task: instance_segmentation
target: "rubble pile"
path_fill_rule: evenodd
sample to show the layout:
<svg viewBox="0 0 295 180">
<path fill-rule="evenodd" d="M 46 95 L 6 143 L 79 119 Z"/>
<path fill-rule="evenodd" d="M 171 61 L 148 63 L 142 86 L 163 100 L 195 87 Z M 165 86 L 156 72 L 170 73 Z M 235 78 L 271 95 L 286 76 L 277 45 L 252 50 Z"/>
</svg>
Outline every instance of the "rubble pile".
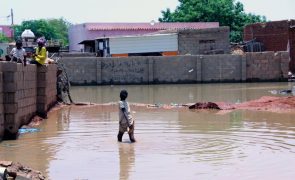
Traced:
<svg viewBox="0 0 295 180">
<path fill-rule="evenodd" d="M 39 171 L 34 170 L 21 164 L 17 162 L 7 161 L 0 161 L 0 167 L 2 171 L 0 174 L 0 180 L 4 180 L 8 179 L 11 180 L 18 179 L 22 179 L 27 180 L 25 179 L 32 180 L 42 180 L 46 179 L 44 175 Z"/>
</svg>

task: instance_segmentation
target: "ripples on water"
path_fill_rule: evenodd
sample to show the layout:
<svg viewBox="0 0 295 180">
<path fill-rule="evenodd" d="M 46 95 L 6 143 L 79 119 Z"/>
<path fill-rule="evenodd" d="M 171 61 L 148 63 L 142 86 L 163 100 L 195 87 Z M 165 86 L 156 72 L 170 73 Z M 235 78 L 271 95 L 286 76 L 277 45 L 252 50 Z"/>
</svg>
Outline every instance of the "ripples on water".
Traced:
<svg viewBox="0 0 295 180">
<path fill-rule="evenodd" d="M 117 107 L 106 108 L 102 107 L 92 107 L 88 108 L 82 107 L 67 107 L 57 111 L 51 112 L 48 119 L 41 126 L 41 132 L 21 135 L 18 141 L 5 141 L 0 144 L 0 159 L 4 159 L 22 162 L 46 173 L 50 179 L 293 179 L 295 175 L 294 169 L 295 165 L 295 123 L 294 114 L 281 114 L 264 112 L 242 111 L 236 111 L 222 115 L 217 114 L 217 111 L 164 110 L 152 109 L 139 109 L 132 107 L 135 112 L 136 124 L 135 136 L 139 142 L 130 145 L 127 133 L 123 138 L 123 143 L 117 143 L 116 136 L 118 129 L 118 116 Z"/>
</svg>

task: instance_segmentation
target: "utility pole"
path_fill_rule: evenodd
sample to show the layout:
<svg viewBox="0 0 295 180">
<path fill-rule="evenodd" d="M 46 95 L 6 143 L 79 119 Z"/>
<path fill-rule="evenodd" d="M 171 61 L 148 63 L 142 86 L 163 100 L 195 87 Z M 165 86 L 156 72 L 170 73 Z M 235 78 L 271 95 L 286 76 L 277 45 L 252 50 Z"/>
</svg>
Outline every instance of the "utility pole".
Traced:
<svg viewBox="0 0 295 180">
<path fill-rule="evenodd" d="M 14 23 L 14 20 L 13 9 L 11 7 L 11 16 L 10 14 L 11 18 L 11 24 L 13 27 Z"/>
</svg>

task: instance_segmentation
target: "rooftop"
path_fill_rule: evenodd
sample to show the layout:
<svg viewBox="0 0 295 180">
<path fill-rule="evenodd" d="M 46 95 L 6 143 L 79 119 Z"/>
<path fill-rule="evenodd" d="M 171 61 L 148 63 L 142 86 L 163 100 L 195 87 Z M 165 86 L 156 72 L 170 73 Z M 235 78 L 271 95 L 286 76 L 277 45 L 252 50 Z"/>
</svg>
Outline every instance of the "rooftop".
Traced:
<svg viewBox="0 0 295 180">
<path fill-rule="evenodd" d="M 91 31 L 102 30 L 164 30 L 171 29 L 169 30 L 189 29 L 201 29 L 214 28 L 219 27 L 219 22 L 195 22 L 183 23 L 179 22 L 173 23 L 168 22 L 166 23 L 85 23 L 85 27 L 89 30 Z"/>
</svg>

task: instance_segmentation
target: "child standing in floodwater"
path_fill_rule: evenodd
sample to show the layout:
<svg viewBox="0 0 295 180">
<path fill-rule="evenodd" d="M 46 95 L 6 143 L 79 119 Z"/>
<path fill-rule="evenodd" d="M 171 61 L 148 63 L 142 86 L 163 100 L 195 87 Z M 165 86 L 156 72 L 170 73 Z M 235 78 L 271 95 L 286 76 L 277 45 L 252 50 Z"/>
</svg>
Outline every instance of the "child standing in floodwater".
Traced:
<svg viewBox="0 0 295 180">
<path fill-rule="evenodd" d="M 119 110 L 119 131 L 117 137 L 119 142 L 122 142 L 122 138 L 125 132 L 127 131 L 131 142 L 136 142 L 135 138 L 134 137 L 134 120 L 131 115 L 130 110 L 130 108 L 128 103 L 126 100 L 128 96 L 128 92 L 126 90 L 122 90 L 120 93 Z"/>
</svg>

